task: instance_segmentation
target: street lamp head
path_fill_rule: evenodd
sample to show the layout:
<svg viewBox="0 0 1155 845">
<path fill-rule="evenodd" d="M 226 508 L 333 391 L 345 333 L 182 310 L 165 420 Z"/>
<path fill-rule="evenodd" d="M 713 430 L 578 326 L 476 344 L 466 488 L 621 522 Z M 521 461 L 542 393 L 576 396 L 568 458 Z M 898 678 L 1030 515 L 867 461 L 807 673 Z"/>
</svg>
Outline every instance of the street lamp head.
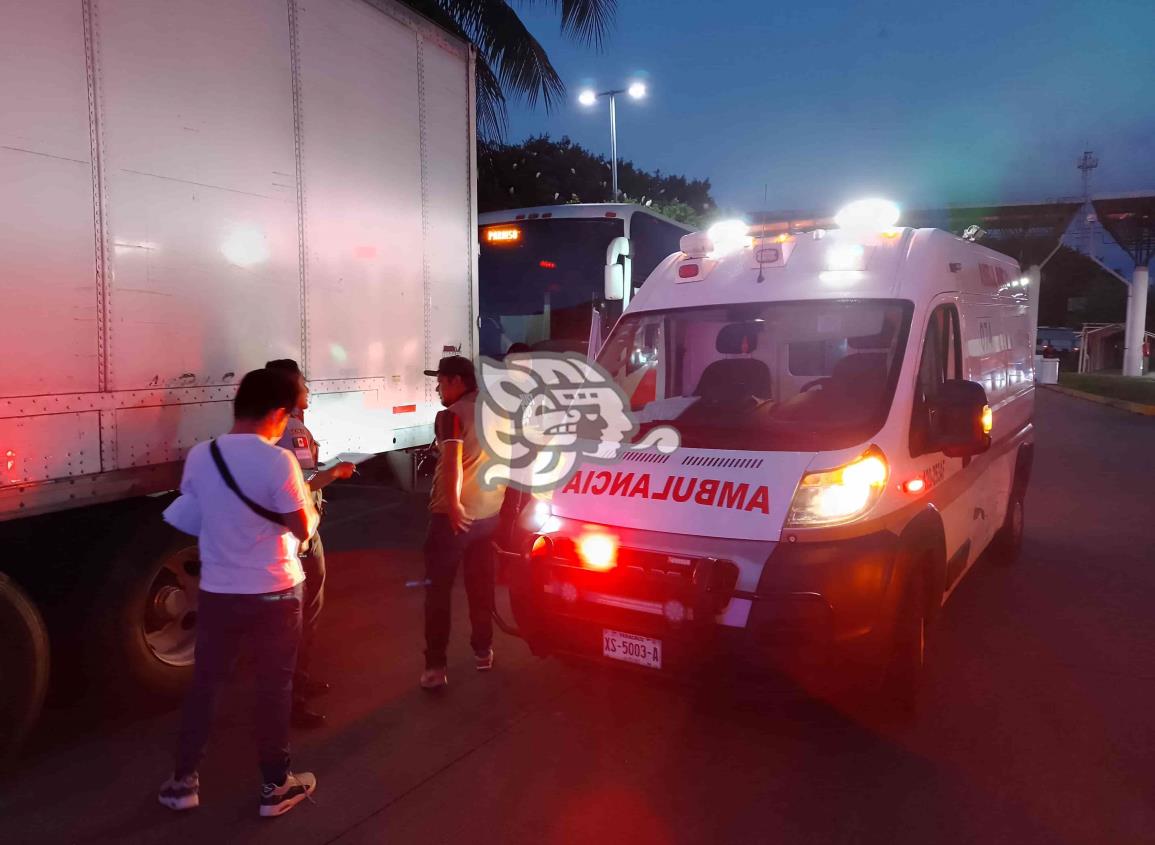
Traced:
<svg viewBox="0 0 1155 845">
<path fill-rule="evenodd" d="M 591 89 L 586 89 L 581 91 L 578 98 L 579 103 L 584 106 L 591 106 L 595 104 L 597 99 L 596 93 Z"/>
<path fill-rule="evenodd" d="M 634 82 L 628 86 L 628 92 L 629 96 L 635 99 L 640 99 L 645 97 L 647 93 L 647 88 L 645 84 L 641 82 Z"/>
</svg>

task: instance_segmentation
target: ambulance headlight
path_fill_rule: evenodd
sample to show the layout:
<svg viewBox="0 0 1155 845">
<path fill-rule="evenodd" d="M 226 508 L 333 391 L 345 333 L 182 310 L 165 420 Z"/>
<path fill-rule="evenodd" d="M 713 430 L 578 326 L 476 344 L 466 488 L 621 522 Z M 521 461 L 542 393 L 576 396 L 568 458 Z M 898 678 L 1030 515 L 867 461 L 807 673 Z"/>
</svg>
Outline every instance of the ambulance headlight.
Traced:
<svg viewBox="0 0 1155 845">
<path fill-rule="evenodd" d="M 834 525 L 852 521 L 869 511 L 878 500 L 887 483 L 889 468 L 885 458 L 880 450 L 873 448 L 864 455 L 843 467 L 804 475 L 795 494 L 787 521 L 787 527 L 812 527 Z"/>
</svg>

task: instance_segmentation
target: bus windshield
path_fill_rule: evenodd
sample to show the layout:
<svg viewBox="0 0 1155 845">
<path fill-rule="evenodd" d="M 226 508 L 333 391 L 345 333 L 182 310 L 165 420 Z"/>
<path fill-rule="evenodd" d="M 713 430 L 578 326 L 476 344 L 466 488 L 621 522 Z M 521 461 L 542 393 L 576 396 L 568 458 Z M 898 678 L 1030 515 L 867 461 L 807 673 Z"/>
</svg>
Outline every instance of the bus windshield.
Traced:
<svg viewBox="0 0 1155 845">
<path fill-rule="evenodd" d="M 513 343 L 524 343 L 536 348 L 585 352 L 588 343 L 591 309 L 603 297 L 606 251 L 613 239 L 624 234 L 623 219 L 597 218 L 557 218 L 530 220 L 481 228 L 479 265 L 480 335 L 481 354 L 500 358 Z M 486 230 L 504 230 L 507 239 L 486 238 Z"/>
<path fill-rule="evenodd" d="M 640 424 L 639 436 L 659 423 L 677 428 L 686 447 L 765 451 L 812 451 L 850 448 L 877 434 L 887 416 L 906 342 L 912 308 L 909 302 L 886 300 L 761 303 L 706 307 L 628 315 L 621 320 L 598 358 L 624 392 Z"/>
</svg>

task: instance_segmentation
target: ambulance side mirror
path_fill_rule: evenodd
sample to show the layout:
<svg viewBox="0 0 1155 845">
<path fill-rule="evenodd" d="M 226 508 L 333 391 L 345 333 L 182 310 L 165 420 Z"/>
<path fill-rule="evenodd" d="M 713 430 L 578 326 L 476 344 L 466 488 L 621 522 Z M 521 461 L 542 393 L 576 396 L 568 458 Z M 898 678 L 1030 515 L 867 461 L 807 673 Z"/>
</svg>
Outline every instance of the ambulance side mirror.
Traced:
<svg viewBox="0 0 1155 845">
<path fill-rule="evenodd" d="M 627 238 L 619 236 L 614 238 L 607 247 L 604 280 L 604 299 L 611 301 L 628 300 L 630 280 L 630 243 Z"/>
<path fill-rule="evenodd" d="M 952 380 L 944 382 L 928 403 L 931 450 L 943 452 L 947 457 L 968 457 L 984 453 L 989 449 L 991 441 L 989 429 L 990 412 L 985 389 L 976 382 L 961 380 Z"/>
</svg>

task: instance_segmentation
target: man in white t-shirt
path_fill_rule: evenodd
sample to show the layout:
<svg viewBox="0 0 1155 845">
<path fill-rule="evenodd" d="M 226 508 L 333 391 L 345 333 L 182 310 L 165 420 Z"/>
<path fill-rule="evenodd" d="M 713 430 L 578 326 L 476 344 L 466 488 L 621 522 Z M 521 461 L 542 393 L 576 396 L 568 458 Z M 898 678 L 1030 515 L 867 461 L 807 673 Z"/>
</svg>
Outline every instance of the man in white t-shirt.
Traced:
<svg viewBox="0 0 1155 845">
<path fill-rule="evenodd" d="M 159 802 L 175 810 L 199 806 L 198 766 L 206 747 L 216 696 L 228 679 L 243 642 L 250 651 L 257 680 L 255 725 L 262 777 L 260 815 L 273 816 L 286 812 L 314 791 L 317 779 L 311 774 L 290 772 L 289 737 L 292 680 L 300 634 L 303 572 L 298 555 L 299 545 L 315 532 L 319 517 L 295 458 L 276 445 L 297 402 L 297 383 L 284 373 L 262 369 L 248 373 L 242 380 L 234 401 L 235 424 L 228 434 L 194 447 L 187 458 L 180 488 L 186 506 L 199 511 L 201 574 L 198 602 L 196 660 L 193 683 L 187 694 L 173 777 L 160 788 Z"/>
</svg>

